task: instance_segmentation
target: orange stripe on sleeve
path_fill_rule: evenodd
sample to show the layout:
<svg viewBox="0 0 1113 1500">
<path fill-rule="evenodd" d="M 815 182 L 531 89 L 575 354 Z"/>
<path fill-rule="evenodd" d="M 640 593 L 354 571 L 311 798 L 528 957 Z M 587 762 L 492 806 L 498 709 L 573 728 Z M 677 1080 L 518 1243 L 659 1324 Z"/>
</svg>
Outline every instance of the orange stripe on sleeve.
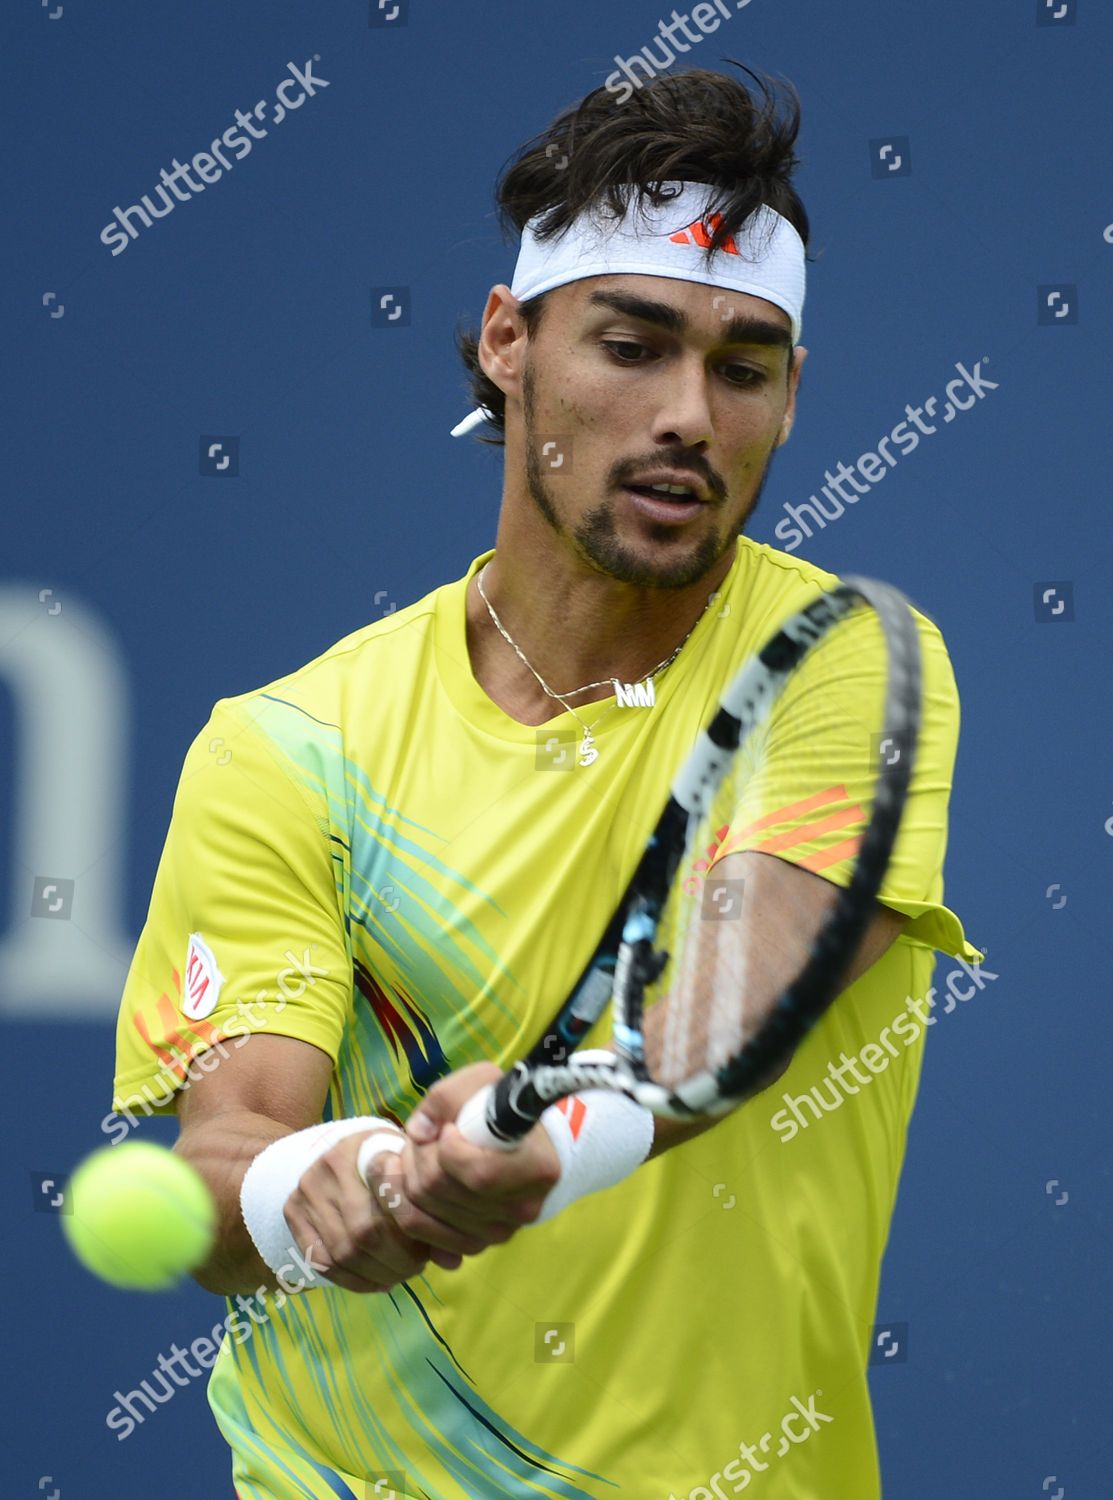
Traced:
<svg viewBox="0 0 1113 1500">
<path fill-rule="evenodd" d="M 738 831 L 717 849 L 714 862 L 735 851 L 754 834 L 766 828 L 790 820 L 800 819 L 833 803 L 845 800 L 848 795 L 845 786 L 840 784 L 826 789 L 809 797 L 774 810 Z M 774 852 L 782 848 L 789 848 L 831 829 L 841 827 L 862 817 L 861 809 L 855 805 L 842 813 L 831 814 L 826 820 L 790 830 L 754 848 L 759 852 Z"/>
<path fill-rule="evenodd" d="M 856 855 L 861 843 L 861 835 L 856 835 L 831 848 L 806 857 L 798 862 L 800 867 L 816 872 Z"/>
<path fill-rule="evenodd" d="M 185 1079 L 188 1063 L 197 1052 L 203 1049 L 196 1039 L 206 1046 L 212 1046 L 217 1038 L 217 1030 L 207 1021 L 197 1019 L 184 1028 L 186 1035 L 176 1029 L 180 1014 L 164 992 L 158 999 L 158 1015 L 166 1046 L 161 1045 L 152 1038 L 142 1011 L 137 1009 L 132 1018 L 133 1024 L 150 1050 L 156 1054 L 166 1069 L 181 1080 Z M 193 1040 L 188 1037 L 188 1032 L 193 1032 Z"/>
<path fill-rule="evenodd" d="M 824 834 L 862 821 L 863 815 L 860 806 L 855 804 L 816 822 L 795 826 L 755 847 L 756 852 L 773 853 L 793 848 L 803 843 L 807 843 Z"/>
</svg>

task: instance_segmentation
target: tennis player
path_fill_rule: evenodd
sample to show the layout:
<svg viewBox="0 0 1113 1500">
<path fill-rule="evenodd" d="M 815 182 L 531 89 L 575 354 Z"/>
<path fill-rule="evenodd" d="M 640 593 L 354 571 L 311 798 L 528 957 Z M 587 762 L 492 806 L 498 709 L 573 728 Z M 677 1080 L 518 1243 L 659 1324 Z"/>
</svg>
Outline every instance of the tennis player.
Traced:
<svg viewBox="0 0 1113 1500">
<path fill-rule="evenodd" d="M 982 957 L 943 900 L 942 869 L 960 706 L 941 633 L 919 613 L 924 672 L 923 736 L 896 854 L 846 988 L 775 1083 L 712 1126 L 663 1123 L 620 1095 L 564 1101 L 509 1155 L 469 1146 L 452 1123 L 465 1099 L 532 1043 L 585 965 L 687 751 L 729 676 L 831 573 L 745 535 L 776 449 L 790 437 L 806 349 L 801 345 L 808 219 L 791 182 L 800 108 L 724 73 L 696 69 L 656 78 L 624 102 L 600 87 L 519 152 L 498 186 L 500 209 L 522 238 L 512 282 L 490 290 L 480 334 L 460 340 L 479 421 L 506 452 L 497 540 L 452 580 L 259 690 L 220 700 L 189 750 L 118 1024 L 117 1111 L 158 1097 L 180 1120 L 179 1150 L 202 1171 L 220 1204 L 220 1242 L 197 1280 L 230 1303 L 208 1390 L 241 1500 L 312 1496 L 707 1498 L 754 1490 L 772 1500 L 876 1500 L 880 1487 L 866 1372 L 882 1257 L 918 1081 L 936 949 L 976 969 Z M 789 935 L 847 879 L 877 714 L 878 640 L 863 632 L 798 718 L 776 774 L 691 872 L 726 893 L 761 867 L 769 933 Z M 813 1089 L 832 1066 L 847 1087 L 819 1107 Z M 793 1100 L 795 1133 L 770 1123 Z"/>
</svg>

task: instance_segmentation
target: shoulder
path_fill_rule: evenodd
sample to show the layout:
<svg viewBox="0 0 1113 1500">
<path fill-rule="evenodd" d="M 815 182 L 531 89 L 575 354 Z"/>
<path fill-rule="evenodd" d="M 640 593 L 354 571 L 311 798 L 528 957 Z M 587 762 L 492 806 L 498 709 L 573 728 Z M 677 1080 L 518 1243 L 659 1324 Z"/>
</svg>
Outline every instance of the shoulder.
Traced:
<svg viewBox="0 0 1113 1500">
<path fill-rule="evenodd" d="M 352 685 L 387 670 L 401 659 L 420 655 L 432 625 L 440 588 L 411 605 L 393 612 L 344 636 L 316 656 L 283 675 L 246 692 L 223 698 L 220 702 L 231 713 L 245 714 L 260 709 L 264 703 L 284 700 L 301 708 L 307 715 L 327 720 L 335 717 Z"/>
<path fill-rule="evenodd" d="M 778 621 L 808 600 L 817 589 L 830 589 L 842 581 L 839 575 L 799 557 L 741 535 L 738 540 L 739 552 L 738 587 L 741 599 L 749 601 L 745 607 L 773 629 Z M 909 597 L 909 602 L 924 649 L 936 659 L 949 660 L 942 632 L 933 617 Z"/>
<path fill-rule="evenodd" d="M 207 797 L 241 799 L 245 813 L 249 805 L 264 811 L 276 796 L 288 803 L 291 782 L 298 792 L 293 807 L 309 805 L 320 819 L 333 796 L 343 797 L 350 742 L 355 732 L 389 695 L 383 687 L 418 680 L 429 656 L 433 625 L 441 597 L 460 583 L 442 585 L 409 606 L 393 611 L 350 633 L 293 670 L 249 690 L 218 698 L 188 750 L 181 784 L 191 783 L 191 792 Z M 217 768 L 240 772 L 217 777 L 211 774 Z"/>
</svg>

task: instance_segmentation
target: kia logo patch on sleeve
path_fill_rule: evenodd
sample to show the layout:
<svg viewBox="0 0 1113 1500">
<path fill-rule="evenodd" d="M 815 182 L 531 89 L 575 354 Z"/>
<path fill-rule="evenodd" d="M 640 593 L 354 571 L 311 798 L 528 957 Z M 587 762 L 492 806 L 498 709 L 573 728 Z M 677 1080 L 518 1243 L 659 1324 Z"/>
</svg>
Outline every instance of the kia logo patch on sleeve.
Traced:
<svg viewBox="0 0 1113 1500">
<path fill-rule="evenodd" d="M 189 1019 L 201 1019 L 209 1015 L 215 1008 L 224 980 L 212 951 L 199 933 L 191 933 L 189 939 L 186 962 L 182 1007 L 183 1012 Z"/>
</svg>

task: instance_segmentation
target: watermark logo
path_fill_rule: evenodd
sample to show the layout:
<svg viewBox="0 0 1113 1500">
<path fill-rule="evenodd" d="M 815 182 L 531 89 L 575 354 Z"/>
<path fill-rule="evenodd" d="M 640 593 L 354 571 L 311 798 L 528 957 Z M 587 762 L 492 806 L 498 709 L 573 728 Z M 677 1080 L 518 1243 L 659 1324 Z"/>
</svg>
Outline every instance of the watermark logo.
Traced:
<svg viewBox="0 0 1113 1500">
<path fill-rule="evenodd" d="M 371 287 L 371 326 L 376 327 L 409 327 L 411 323 L 411 295 L 409 286 Z"/>
<path fill-rule="evenodd" d="M 372 28 L 383 29 L 404 27 L 408 25 L 409 7 L 409 0 L 370 0 L 368 25 Z"/>
<path fill-rule="evenodd" d="M 888 730 L 872 733 L 870 742 L 871 764 L 875 768 L 890 769 L 898 765 L 907 753 L 908 747 L 908 736 L 897 731 Z"/>
<path fill-rule="evenodd" d="M 56 1172 L 31 1172 L 33 1210 L 40 1213 L 57 1214 L 70 1216 L 73 1212 L 72 1203 L 65 1189 L 66 1180 L 64 1174 Z"/>
<path fill-rule="evenodd" d="M 60 920 L 70 920 L 75 889 L 75 880 L 57 877 L 37 876 L 33 881 L 30 916 Z"/>
<path fill-rule="evenodd" d="M 834 473 L 828 467 L 824 472 L 825 484 L 800 505 L 785 504 L 786 519 L 778 520 L 773 533 L 789 553 L 815 534 L 812 528 L 823 530 L 885 478 L 901 461 L 915 450 L 924 437 L 938 433 L 940 424 L 924 419 L 934 417 L 940 401 L 933 394 L 920 405 L 905 404 L 905 420 L 899 422 L 869 450 L 860 454 L 852 466 L 840 460 Z M 944 390 L 943 425 L 952 422 L 958 413 L 968 411 L 1000 385 L 982 373 L 982 367 L 991 361 L 985 355 L 969 370 L 962 361 L 955 362 L 956 377 L 947 382 Z"/>
<path fill-rule="evenodd" d="M 571 771 L 576 765 L 576 748 L 578 737 L 573 730 L 551 730 L 543 727 L 536 732 L 535 741 L 535 767 L 542 770 L 557 771 Z"/>
<path fill-rule="evenodd" d="M 785 1413 L 779 1424 L 779 1431 L 767 1431 L 755 1442 L 739 1441 L 738 1454 L 713 1473 L 708 1480 L 681 1496 L 671 1491 L 668 1500 L 710 1500 L 710 1496 L 723 1497 L 728 1493 L 738 1493 L 747 1487 L 755 1475 L 769 1471 L 775 1460 L 783 1458 L 795 1447 L 809 1440 L 812 1435 L 836 1419 L 820 1409 L 817 1403 L 824 1393 L 821 1388 L 805 1399 L 790 1397 L 790 1410 Z M 719 1486 L 722 1481 L 730 1486 L 729 1492 Z"/>
<path fill-rule="evenodd" d="M 1079 302 L 1077 284 L 1059 284 L 1055 285 L 1038 286 L 1037 294 L 1038 325 L 1045 326 L 1069 325 L 1078 323 L 1078 310 Z"/>
<path fill-rule="evenodd" d="M 317 53 L 301 67 L 291 61 L 286 65 L 288 74 L 276 87 L 274 100 L 260 99 L 250 112 L 236 109 L 233 123 L 211 141 L 207 150 L 200 151 L 184 163 L 173 157 L 172 169 L 162 168 L 158 187 L 124 209 L 115 205 L 112 218 L 98 236 L 114 257 L 124 252 L 140 233 L 171 213 L 176 205 L 204 192 L 207 186 L 215 184 L 252 150 L 254 143 L 265 138 L 269 132 L 260 122 L 267 120 L 276 126 L 319 91 L 329 87 L 329 81 L 313 72 L 313 63 L 321 61 Z"/>
<path fill-rule="evenodd" d="M 135 1390 L 112 1392 L 117 1404 L 108 1411 L 104 1423 L 123 1442 L 159 1407 L 167 1403 L 176 1392 L 212 1368 L 225 1337 L 230 1334 L 238 1346 L 253 1335 L 255 1325 L 264 1325 L 273 1312 L 281 1310 L 288 1298 L 303 1291 L 313 1278 L 326 1270 L 326 1263 L 314 1261 L 312 1245 L 305 1255 L 293 1244 L 288 1249 L 292 1259 L 274 1271 L 279 1288 L 275 1293 L 261 1285 L 250 1298 L 238 1292 L 233 1298 L 237 1310 L 231 1312 L 207 1334 L 195 1339 L 185 1349 L 172 1342 L 169 1354 L 160 1353 L 156 1366 Z M 271 1310 L 267 1306 L 268 1298 L 272 1300 Z"/>
<path fill-rule="evenodd" d="M 615 69 L 605 80 L 607 90 L 616 95 L 618 104 L 625 103 L 648 82 L 672 66 L 680 55 L 690 53 L 693 47 L 750 4 L 750 0 L 708 0 L 695 6 L 691 12 L 680 14 L 674 9 L 668 22 L 660 19 L 656 35 L 651 42 L 630 57 L 614 56 Z"/>
<path fill-rule="evenodd" d="M 896 1322 L 875 1325 L 871 1341 L 870 1364 L 877 1365 L 903 1363 L 908 1361 L 908 1332 L 909 1326 L 907 1322 Z"/>
<path fill-rule="evenodd" d="M 406 1487 L 406 1477 L 403 1471 L 395 1470 L 387 1470 L 366 1480 L 360 1492 L 360 1500 L 403 1500 L 409 1492 Z"/>
<path fill-rule="evenodd" d="M 573 446 L 571 437 L 567 435 L 552 434 L 542 436 L 539 446 L 539 465 L 543 472 L 568 478 L 572 473 Z"/>
<path fill-rule="evenodd" d="M 1035 582 L 1033 592 L 1034 614 L 1037 623 L 1058 622 L 1062 623 L 1073 622 L 1075 618 L 1073 587 L 1072 581 Z"/>
<path fill-rule="evenodd" d="M 237 477 L 239 473 L 239 437 L 226 435 L 201 435 L 199 442 L 199 473 L 205 477 Z"/>
<path fill-rule="evenodd" d="M 858 1094 L 918 1040 L 926 1027 L 936 1024 L 939 1017 L 931 1013 L 936 1005 L 937 987 L 931 986 L 926 997 L 906 997 L 905 1008 L 880 1030 L 878 1041 L 865 1043 L 853 1056 L 842 1051 L 838 1060 L 828 1060 L 825 1077 L 799 1096 L 786 1091 L 781 1096 L 785 1107 L 772 1114 L 769 1124 L 785 1145 L 815 1122 L 839 1109 L 847 1098 Z M 1001 976 L 996 972 L 983 968 L 981 961 L 970 964 L 960 957 L 959 966 L 949 971 L 939 992 L 946 991 L 941 1014 L 947 1015 Z"/>
<path fill-rule="evenodd" d="M 721 921 L 736 919 L 741 915 L 745 884 L 744 880 L 735 878 L 724 878 L 711 875 L 704 882 L 700 915 L 702 920 Z"/>
<path fill-rule="evenodd" d="M 573 1322 L 537 1322 L 535 1326 L 534 1353 L 534 1362 L 550 1364 L 558 1363 L 569 1364 L 574 1362 L 575 1354 L 575 1326 Z"/>
<path fill-rule="evenodd" d="M 912 157 L 909 137 L 902 135 L 871 139 L 869 143 L 871 171 L 873 178 L 904 177 L 912 175 Z"/>
</svg>

